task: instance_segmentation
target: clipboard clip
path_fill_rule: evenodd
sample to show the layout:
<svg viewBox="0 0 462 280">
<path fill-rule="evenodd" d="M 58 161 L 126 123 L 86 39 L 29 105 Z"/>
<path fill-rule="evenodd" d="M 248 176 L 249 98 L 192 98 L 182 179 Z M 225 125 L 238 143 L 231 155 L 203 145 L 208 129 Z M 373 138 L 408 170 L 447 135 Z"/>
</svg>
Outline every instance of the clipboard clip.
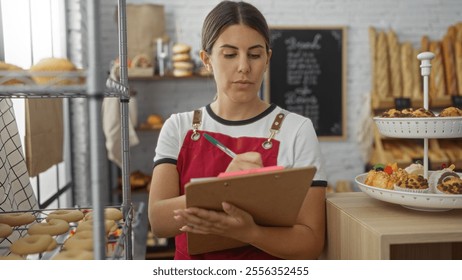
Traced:
<svg viewBox="0 0 462 280">
<path fill-rule="evenodd" d="M 272 140 L 274 137 L 279 131 L 285 116 L 285 114 L 283 113 L 279 113 L 275 118 L 272 125 L 270 129 L 270 135 L 267 140 L 262 143 L 262 147 L 265 149 L 269 149 L 272 148 L 273 145 Z"/>
</svg>

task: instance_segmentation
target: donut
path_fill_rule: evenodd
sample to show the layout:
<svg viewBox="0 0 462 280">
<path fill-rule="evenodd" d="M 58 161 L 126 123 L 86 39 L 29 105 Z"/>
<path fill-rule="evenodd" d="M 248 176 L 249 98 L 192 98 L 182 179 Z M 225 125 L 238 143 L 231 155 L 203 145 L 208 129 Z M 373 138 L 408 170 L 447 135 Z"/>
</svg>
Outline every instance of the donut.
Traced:
<svg viewBox="0 0 462 280">
<path fill-rule="evenodd" d="M 93 238 L 92 231 L 79 231 L 65 241 L 63 247 L 67 250 L 77 249 L 91 251 L 93 250 Z"/>
<path fill-rule="evenodd" d="M 0 256 L 0 260 L 24 260 L 26 259 L 18 255 L 14 254 L 9 254 L 11 255 L 4 256 Z"/>
<path fill-rule="evenodd" d="M 121 210 L 114 208 L 106 208 L 104 211 L 104 218 L 108 220 L 110 220 L 117 221 L 122 219 L 123 217 Z M 93 218 L 93 214 L 92 212 L 88 212 L 84 219 L 85 221 L 92 220 Z"/>
<path fill-rule="evenodd" d="M 58 235 L 66 233 L 69 229 L 69 224 L 65 220 L 57 219 L 50 219 L 48 222 L 44 223 L 38 223 L 31 226 L 28 230 L 28 234 L 31 235 L 41 234 Z"/>
<path fill-rule="evenodd" d="M 59 253 L 52 258 L 52 260 L 92 260 L 94 259 L 93 254 L 93 252 L 85 250 L 79 249 L 73 249 L 71 250 L 64 250 Z"/>
<path fill-rule="evenodd" d="M 85 231 L 93 232 L 93 220 L 88 220 L 79 224 L 76 229 L 76 232 Z M 118 227 L 114 220 L 105 220 L 105 228 L 106 234 L 111 233 L 109 232 L 115 231 Z"/>
<path fill-rule="evenodd" d="M 79 210 L 67 210 L 63 209 L 61 210 L 57 210 L 52 212 L 47 216 L 46 220 L 47 222 L 51 220 L 52 219 L 60 219 L 64 220 L 68 222 L 76 222 L 80 220 L 84 217 L 84 214 Z"/>
<path fill-rule="evenodd" d="M 25 255 L 39 253 L 47 251 L 51 251 L 57 247 L 57 242 L 53 239 L 51 235 L 43 234 L 37 235 L 31 235 L 18 239 L 11 244 L 10 249 L 11 252 L 18 255 Z"/>
<path fill-rule="evenodd" d="M 194 64 L 190 61 L 178 61 L 173 63 L 173 67 L 174 69 L 187 70 L 192 70 L 194 68 Z"/>
<path fill-rule="evenodd" d="M 26 212 L 20 212 L 16 213 L 4 213 L 0 214 L 0 223 L 6 224 L 12 226 L 12 227 L 19 226 L 31 223 L 32 222 L 36 220 L 35 216 L 30 213 Z"/>
<path fill-rule="evenodd" d="M 0 222 L 0 238 L 8 237 L 12 232 L 13 231 L 11 226 L 6 224 L 1 224 Z"/>
</svg>

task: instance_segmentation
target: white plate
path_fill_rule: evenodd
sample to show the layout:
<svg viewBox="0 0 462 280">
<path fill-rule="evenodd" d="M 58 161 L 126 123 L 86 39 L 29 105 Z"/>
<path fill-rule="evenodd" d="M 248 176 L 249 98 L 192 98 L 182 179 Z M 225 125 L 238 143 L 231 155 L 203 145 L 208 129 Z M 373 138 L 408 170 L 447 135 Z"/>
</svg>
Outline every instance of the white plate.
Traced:
<svg viewBox="0 0 462 280">
<path fill-rule="evenodd" d="M 388 137 L 405 138 L 455 138 L 462 137 L 462 117 L 438 117 L 416 118 L 393 118 L 373 117 L 374 120 L 381 134 Z"/>
<path fill-rule="evenodd" d="M 407 208 L 424 211 L 445 211 L 453 209 L 458 209 L 462 208 L 462 195 L 457 195 L 426 193 L 413 193 L 379 188 L 366 185 L 364 182 L 367 176 L 367 172 L 356 177 L 355 180 L 359 188 L 364 192 L 373 198 L 383 201 L 400 205 Z"/>
</svg>

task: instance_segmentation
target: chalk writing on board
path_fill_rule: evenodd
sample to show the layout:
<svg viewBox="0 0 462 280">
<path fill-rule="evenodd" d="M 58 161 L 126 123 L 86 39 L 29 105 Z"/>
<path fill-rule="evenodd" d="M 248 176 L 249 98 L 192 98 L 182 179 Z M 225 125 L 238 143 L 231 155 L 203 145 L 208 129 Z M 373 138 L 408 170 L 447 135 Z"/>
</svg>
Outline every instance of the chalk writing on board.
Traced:
<svg viewBox="0 0 462 280">
<path fill-rule="evenodd" d="M 343 77 L 342 30 L 320 29 L 271 29 L 271 43 L 273 51 L 273 56 L 270 62 L 269 91 L 270 101 L 288 110 L 310 118 L 319 136 L 343 136 Z"/>
</svg>

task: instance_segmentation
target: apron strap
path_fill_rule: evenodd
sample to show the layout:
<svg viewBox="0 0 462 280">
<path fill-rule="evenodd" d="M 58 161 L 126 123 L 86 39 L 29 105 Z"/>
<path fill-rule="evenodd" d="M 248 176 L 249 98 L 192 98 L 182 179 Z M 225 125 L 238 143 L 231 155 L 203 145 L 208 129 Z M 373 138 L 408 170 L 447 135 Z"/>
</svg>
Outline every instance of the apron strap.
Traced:
<svg viewBox="0 0 462 280">
<path fill-rule="evenodd" d="M 285 117 L 286 112 L 284 110 L 277 114 L 274 120 L 270 129 L 270 135 L 268 139 L 262 143 L 262 147 L 266 149 L 268 149 L 272 148 L 272 144 L 273 145 L 271 141 L 274 137 L 276 133 L 278 133 L 282 125 L 282 123 Z"/>
<path fill-rule="evenodd" d="M 202 116 L 202 110 L 198 109 L 199 110 L 194 110 L 193 118 L 192 122 L 192 126 L 193 132 L 191 136 L 191 138 L 193 141 L 197 141 L 200 137 L 200 133 L 197 132 L 201 124 Z"/>
</svg>

